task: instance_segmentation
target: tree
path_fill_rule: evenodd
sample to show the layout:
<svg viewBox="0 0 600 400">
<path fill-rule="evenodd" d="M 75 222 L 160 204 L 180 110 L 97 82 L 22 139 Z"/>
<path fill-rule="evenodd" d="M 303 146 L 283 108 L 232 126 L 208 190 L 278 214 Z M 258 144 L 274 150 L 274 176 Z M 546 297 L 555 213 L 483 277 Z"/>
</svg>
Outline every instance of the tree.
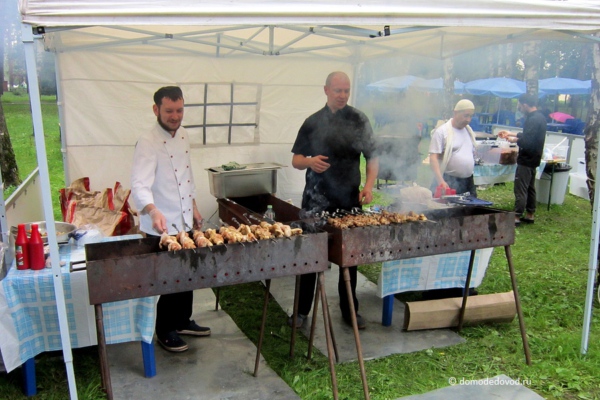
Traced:
<svg viewBox="0 0 600 400">
<path fill-rule="evenodd" d="M 600 43 L 594 42 L 592 50 L 593 67 L 592 72 L 592 92 L 590 96 L 590 102 L 587 122 L 584 130 L 585 142 L 585 154 L 587 181 L 590 202 L 593 208 L 594 200 L 595 183 L 598 157 L 598 133 L 600 129 Z M 599 32 L 594 35 L 600 37 Z"/>
<path fill-rule="evenodd" d="M 18 186 L 21 182 L 19 177 L 18 168 L 5 118 L 1 99 L 4 92 L 3 85 L 0 89 L 0 168 L 2 180 L 6 186 Z M 4 12 L 0 17 L 0 76 L 4 83 L 4 48 L 8 35 L 8 31 L 10 24 L 8 13 Z"/>
</svg>

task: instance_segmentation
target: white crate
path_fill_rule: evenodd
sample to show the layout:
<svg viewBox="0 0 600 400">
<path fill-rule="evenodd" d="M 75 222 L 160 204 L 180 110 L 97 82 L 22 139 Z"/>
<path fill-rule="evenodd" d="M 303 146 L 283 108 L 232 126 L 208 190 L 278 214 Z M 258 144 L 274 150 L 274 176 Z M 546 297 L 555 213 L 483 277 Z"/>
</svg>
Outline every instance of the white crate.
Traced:
<svg viewBox="0 0 600 400">
<path fill-rule="evenodd" d="M 570 177 L 569 192 L 574 195 L 589 200 L 589 197 L 587 185 L 587 178 L 585 174 L 573 173 L 569 173 Z"/>
<path fill-rule="evenodd" d="M 577 174 L 585 176 L 586 174 L 586 165 L 585 158 L 578 158 L 577 166 L 576 171 Z"/>
</svg>

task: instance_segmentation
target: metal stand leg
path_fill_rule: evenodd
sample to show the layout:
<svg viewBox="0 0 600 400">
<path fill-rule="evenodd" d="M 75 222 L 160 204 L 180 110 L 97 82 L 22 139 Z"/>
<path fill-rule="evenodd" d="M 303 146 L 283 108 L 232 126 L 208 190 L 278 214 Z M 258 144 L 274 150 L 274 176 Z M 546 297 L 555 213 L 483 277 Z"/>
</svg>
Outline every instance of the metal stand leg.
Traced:
<svg viewBox="0 0 600 400">
<path fill-rule="evenodd" d="M 216 298 L 215 307 L 215 311 L 218 311 L 219 309 L 219 302 L 220 292 L 220 288 L 219 286 L 216 290 Z"/>
<path fill-rule="evenodd" d="M 36 358 L 32 357 L 22 364 L 23 388 L 24 395 L 29 397 L 37 394 L 36 378 L 35 365 L 35 359 Z"/>
<path fill-rule="evenodd" d="M 385 326 L 391 326 L 392 320 L 393 309 L 394 301 L 395 298 L 394 295 L 388 295 L 383 298 L 382 317 L 382 325 Z"/>
<path fill-rule="evenodd" d="M 318 277 L 317 283 L 315 300 L 314 301 L 312 322 L 309 339 L 309 344 L 308 348 L 307 357 L 310 360 L 312 356 L 312 351 L 314 340 L 315 330 L 317 318 L 318 310 L 318 305 L 321 289 L 325 292 L 325 287 L 320 286 L 325 284 Z M 323 311 L 327 313 L 329 326 L 330 327 L 329 334 L 331 335 L 331 339 L 335 356 L 336 362 L 339 362 L 339 356 L 334 333 L 332 326 L 331 316 L 328 309 Z M 322 307 L 326 307 L 325 303 Z"/>
<path fill-rule="evenodd" d="M 105 336 L 103 320 L 103 315 L 102 304 L 96 304 L 95 309 L 96 324 L 98 347 L 101 370 L 101 375 L 103 387 L 106 393 L 108 400 L 113 400 L 113 394 L 108 362 Z"/>
<path fill-rule="evenodd" d="M 333 359 L 333 348 L 335 348 L 335 344 L 333 338 L 333 331 L 331 323 L 325 289 L 324 276 L 324 272 L 319 272 L 318 276 L 317 295 L 316 300 L 319 296 L 321 297 L 323 312 L 324 327 L 327 345 L 330 372 L 332 383 L 333 399 L 338 400 L 338 392 L 336 375 L 335 370 L 335 365 Z M 335 349 L 336 359 L 337 361 L 337 349 Z M 312 313 L 316 315 L 316 310 Z"/>
<path fill-rule="evenodd" d="M 470 283 L 474 262 L 476 250 L 471 250 L 469 265 L 466 279 L 465 286 L 463 293 L 463 297 L 461 309 L 459 314 L 458 329 L 459 332 L 462 328 L 467 301 L 467 298 L 469 294 Z"/>
<path fill-rule="evenodd" d="M 150 378 L 156 376 L 156 365 L 154 347 L 154 343 L 147 343 L 141 340 L 141 345 L 143 358 L 144 370 L 144 374 L 146 378 Z"/>
<path fill-rule="evenodd" d="M 347 300 L 348 300 L 355 340 L 357 351 L 358 360 L 360 368 L 362 382 L 363 384 L 364 398 L 367 400 L 369 399 L 368 385 L 367 383 L 366 374 L 362 352 L 357 322 L 356 317 L 356 312 L 354 307 L 354 303 L 352 293 L 350 280 L 350 274 L 347 268 L 339 267 L 343 269 L 343 277 L 345 282 L 347 293 Z"/>
<path fill-rule="evenodd" d="M 518 291 L 516 279 L 513 266 L 510 245 L 505 246 L 505 252 L 508 264 L 511 280 L 515 301 L 517 313 L 519 319 L 519 323 L 525 356 L 527 365 L 531 365 L 531 358 L 525 326 Z"/>
<path fill-rule="evenodd" d="M 298 313 L 299 298 L 300 282 L 300 275 L 297 275 L 295 279 L 295 285 L 294 300 L 292 318 L 292 330 L 290 344 L 290 350 L 289 354 L 290 358 L 294 357 L 295 344 L 296 338 L 296 332 L 297 326 L 296 322 Z"/>
<path fill-rule="evenodd" d="M 264 335 L 264 331 L 266 323 L 267 315 L 267 311 L 270 292 L 270 288 L 271 280 L 266 278 L 266 289 L 264 301 L 263 312 L 260 331 L 258 344 L 257 347 L 257 351 L 253 376 L 256 377 L 257 375 L 259 365 L 260 357 Z"/>
</svg>

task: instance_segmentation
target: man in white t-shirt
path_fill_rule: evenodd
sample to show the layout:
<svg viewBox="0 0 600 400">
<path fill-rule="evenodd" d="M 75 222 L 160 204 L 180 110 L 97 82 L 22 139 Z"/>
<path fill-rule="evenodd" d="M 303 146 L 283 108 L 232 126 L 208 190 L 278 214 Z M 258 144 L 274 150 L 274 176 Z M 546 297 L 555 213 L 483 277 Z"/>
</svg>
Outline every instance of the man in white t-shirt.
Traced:
<svg viewBox="0 0 600 400">
<path fill-rule="evenodd" d="M 470 100 L 462 99 L 456 104 L 452 118 L 434 131 L 431 140 L 429 149 L 430 157 L 430 165 L 437 183 L 444 189 L 450 188 L 455 189 L 457 194 L 469 192 L 472 197 L 476 197 L 476 189 L 473 176 L 475 161 L 475 140 L 473 132 L 468 125 L 473 117 L 475 109 L 474 105 Z"/>
</svg>

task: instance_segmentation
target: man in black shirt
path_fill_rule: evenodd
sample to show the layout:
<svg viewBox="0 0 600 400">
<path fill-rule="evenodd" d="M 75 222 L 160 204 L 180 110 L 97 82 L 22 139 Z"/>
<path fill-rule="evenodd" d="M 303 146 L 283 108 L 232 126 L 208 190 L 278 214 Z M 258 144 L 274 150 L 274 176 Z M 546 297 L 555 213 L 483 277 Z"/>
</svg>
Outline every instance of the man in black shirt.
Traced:
<svg viewBox="0 0 600 400">
<path fill-rule="evenodd" d="M 507 139 L 510 143 L 517 143 L 519 150 L 514 184 L 515 202 L 515 224 L 518 225 L 522 222 L 527 223 L 533 223 L 536 206 L 536 198 L 535 181 L 536 169 L 540 164 L 544 148 L 545 136 L 547 124 L 545 116 L 536 107 L 536 98 L 532 95 L 528 94 L 524 94 L 519 97 L 518 107 L 520 111 L 524 113 L 526 117 L 523 128 L 523 132 L 518 133 L 506 131 L 499 132 L 499 137 Z M 526 212 L 525 216 L 522 215 Z"/>
<path fill-rule="evenodd" d="M 327 99 L 326 106 L 307 118 L 300 129 L 292 149 L 293 156 L 292 163 L 293 167 L 300 170 L 306 170 L 305 186 L 302 201 L 302 210 L 314 213 L 325 211 L 334 212 L 339 209 L 349 211 L 372 201 L 372 189 L 378 173 L 378 160 L 375 155 L 375 144 L 369 119 L 360 111 L 347 104 L 350 93 L 350 80 L 344 72 L 332 72 L 327 78 L 324 88 Z M 306 274 L 301 277 L 297 326 L 301 326 L 310 311 L 314 297 L 316 274 Z M 342 316 L 346 322 L 351 325 L 351 315 L 342 268 L 340 268 L 338 286 Z M 358 301 L 356 297 L 357 267 L 349 267 L 352 294 L 359 330 L 366 326 L 364 320 L 358 313 Z M 366 159 L 366 180 L 363 190 L 359 188 L 361 182 L 360 167 L 360 157 L 362 153 Z"/>
</svg>

